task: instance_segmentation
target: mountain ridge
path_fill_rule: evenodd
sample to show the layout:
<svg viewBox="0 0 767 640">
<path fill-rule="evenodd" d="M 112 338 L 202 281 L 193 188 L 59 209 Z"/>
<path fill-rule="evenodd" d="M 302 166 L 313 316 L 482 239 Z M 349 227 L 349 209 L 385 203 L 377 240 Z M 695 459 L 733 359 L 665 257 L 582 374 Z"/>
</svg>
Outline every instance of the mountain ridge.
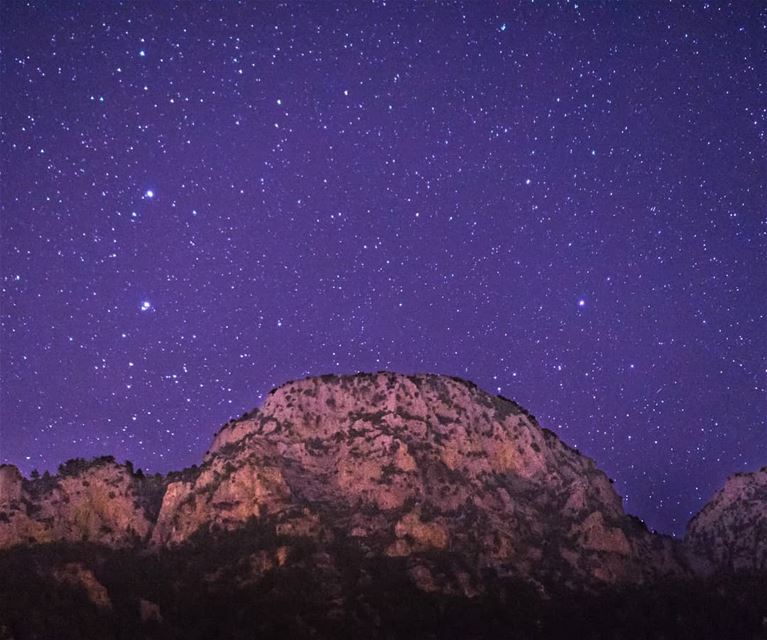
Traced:
<svg viewBox="0 0 767 640">
<path fill-rule="evenodd" d="M 0 465 L 0 548 L 15 543 L 90 540 L 113 546 L 147 545 L 154 547 L 181 543 L 202 526 L 230 529 L 271 510 L 281 514 L 296 530 L 316 532 L 320 518 L 311 502 L 335 501 L 336 507 L 378 509 L 393 515 L 409 501 L 408 509 L 392 521 L 382 524 L 379 515 L 347 514 L 345 523 L 362 539 L 390 528 L 388 544 L 376 550 L 381 553 L 405 555 L 428 548 L 445 549 L 458 532 L 456 512 L 464 508 L 487 515 L 485 525 L 507 542 L 496 544 L 486 563 L 509 561 L 521 537 L 556 533 L 559 545 L 554 555 L 587 579 L 643 581 L 649 566 L 660 573 L 685 574 L 693 570 L 689 561 L 669 537 L 649 532 L 639 519 L 623 512 L 622 501 L 595 462 L 538 424 L 534 416 L 514 400 L 484 392 L 474 383 L 456 376 L 384 372 L 343 375 L 328 374 L 289 381 L 269 391 L 262 405 L 220 427 L 199 466 L 146 479 L 107 456 L 90 463 L 76 460 L 61 465 L 59 475 L 36 481 L 24 479 L 14 466 Z M 545 552 L 540 546 L 528 545 L 517 556 L 514 571 L 532 575 Z M 537 506 L 528 494 L 543 487 L 553 493 L 549 503 Z M 507 520 L 514 512 L 524 511 L 515 528 L 499 523 L 498 512 Z M 580 568 L 583 552 L 599 558 L 597 567 Z M 716 564 L 716 556 L 702 552 L 698 543 L 697 552 L 706 559 L 691 565 Z M 550 513 L 572 515 L 566 526 L 551 519 Z M 437 515 L 427 525 L 423 519 L 424 504 Z M 85 469 L 101 469 L 86 480 L 78 476 Z M 487 551 L 474 530 L 472 544 Z M 460 500 L 445 494 L 449 483 Z M 342 464 L 343 474 L 327 471 Z M 294 501 L 305 503 L 296 514 Z M 488 504 L 475 504 L 481 494 Z M 471 491 L 462 490 L 460 483 L 471 485 Z"/>
<path fill-rule="evenodd" d="M 57 475 L 26 479 L 11 465 L 0 465 L 0 569 L 10 580 L 0 587 L 0 638 L 46 637 L 74 612 L 80 626 L 70 637 L 118 637 L 125 620 L 138 637 L 297 637 L 465 637 L 505 638 L 507 629 L 525 630 L 520 637 L 571 637 L 571 626 L 560 624 L 564 610 L 582 618 L 580 632 L 618 625 L 631 637 L 657 612 L 676 600 L 680 611 L 700 611 L 701 603 L 720 602 L 703 622 L 670 609 L 648 634 L 694 625 L 700 637 L 716 637 L 722 627 L 732 634 L 734 616 L 750 634 L 762 618 L 759 600 L 747 596 L 764 583 L 765 470 L 740 476 L 691 522 L 691 543 L 650 532 L 641 520 L 624 512 L 621 498 L 593 460 L 566 444 L 515 401 L 487 393 L 469 381 L 445 375 L 382 373 L 316 376 L 288 382 L 270 391 L 261 406 L 220 427 L 199 465 L 166 474 L 147 475 L 109 456 L 63 463 Z"/>
</svg>

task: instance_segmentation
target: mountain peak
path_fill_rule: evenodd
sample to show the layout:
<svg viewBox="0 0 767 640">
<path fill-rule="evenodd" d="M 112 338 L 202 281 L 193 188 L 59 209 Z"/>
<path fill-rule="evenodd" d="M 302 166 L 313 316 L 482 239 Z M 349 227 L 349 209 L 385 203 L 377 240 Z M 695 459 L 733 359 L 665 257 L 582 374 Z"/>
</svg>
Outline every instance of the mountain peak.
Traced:
<svg viewBox="0 0 767 640">
<path fill-rule="evenodd" d="M 564 443 L 515 401 L 488 393 L 461 378 L 430 374 L 407 375 L 385 371 L 341 376 L 323 375 L 288 382 L 270 392 L 260 407 L 221 427 L 200 466 L 180 472 L 146 477 L 106 456 L 89 462 L 78 458 L 61 465 L 58 475 L 27 480 L 11 465 L 0 465 L 0 547 L 54 541 L 92 541 L 112 548 L 138 545 L 156 551 L 184 546 L 210 534 L 241 531 L 250 526 L 268 527 L 284 540 L 309 539 L 322 546 L 345 539 L 370 557 L 402 559 L 418 588 L 468 594 L 480 591 L 486 571 L 502 578 L 524 578 L 575 585 L 623 582 L 646 582 L 661 576 L 689 576 L 691 565 L 680 542 L 649 532 L 640 520 L 626 514 L 609 478 L 588 458 Z M 734 477 L 691 524 L 689 536 L 699 553 L 722 565 L 722 548 L 738 549 L 726 566 L 749 566 L 755 556 L 764 567 L 760 528 L 764 520 L 766 469 Z M 257 562 L 269 567 L 291 561 L 291 545 L 286 543 Z M 721 532 L 751 526 L 754 537 L 735 545 Z M 449 579 L 438 567 L 451 566 Z"/>
<path fill-rule="evenodd" d="M 693 517 L 688 524 L 686 538 L 693 551 L 707 559 L 716 567 L 732 570 L 747 569 L 767 570 L 767 466 L 753 472 L 741 472 L 731 475 L 700 512 Z"/>
<path fill-rule="evenodd" d="M 434 374 L 418 374 L 408 375 L 387 371 L 373 373 L 362 372 L 346 375 L 327 374 L 289 381 L 270 391 L 261 407 L 245 414 L 238 420 L 232 420 L 219 431 L 209 452 L 213 452 L 226 443 L 230 443 L 258 430 L 269 417 L 280 416 L 288 429 L 298 429 L 301 434 L 314 437 L 327 433 L 355 414 L 377 414 L 379 419 L 388 414 L 417 417 L 430 423 L 439 421 L 438 412 L 439 406 L 449 409 L 456 403 L 475 403 L 500 414 L 523 415 L 532 423 L 537 425 L 536 419 L 518 404 L 501 396 L 494 396 L 483 391 L 475 384 L 457 377 Z M 320 425 L 310 425 L 306 418 L 307 412 L 315 416 L 321 415 L 325 418 Z"/>
<path fill-rule="evenodd" d="M 195 481 L 170 484 L 153 536 L 154 544 L 180 544 L 202 528 L 233 528 L 251 516 L 271 516 L 295 531 L 342 527 L 377 554 L 410 555 L 432 549 L 473 550 L 469 563 L 524 575 L 534 572 L 569 573 L 587 581 L 642 580 L 656 571 L 684 571 L 667 539 L 656 539 L 623 512 L 621 501 L 608 479 L 591 460 L 561 442 L 551 431 L 541 428 L 533 416 L 514 401 L 487 393 L 461 378 L 429 374 L 408 375 L 382 371 L 345 376 L 325 375 L 289 382 L 270 392 L 262 406 L 219 430 Z"/>
</svg>

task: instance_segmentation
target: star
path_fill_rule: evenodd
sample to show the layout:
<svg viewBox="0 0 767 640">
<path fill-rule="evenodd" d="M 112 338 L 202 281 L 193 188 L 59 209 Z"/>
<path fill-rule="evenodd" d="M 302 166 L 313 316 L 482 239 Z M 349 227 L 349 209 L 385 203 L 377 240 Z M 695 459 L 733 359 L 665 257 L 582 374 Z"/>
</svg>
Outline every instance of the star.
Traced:
<svg viewBox="0 0 767 640">
<path fill-rule="evenodd" d="M 302 20 L 313 29 L 294 28 L 292 16 L 255 2 L 249 18 L 210 2 L 198 21 L 176 0 L 151 7 L 126 2 L 98 19 L 74 5 L 65 20 L 36 25 L 34 3 L 10 2 L 0 32 L 27 62 L 2 67 L 0 82 L 21 97 L 1 127 L 9 176 L 0 224 L 4 321 L 0 325 L 0 404 L 10 412 L 0 423 L 0 462 L 25 462 L 25 452 L 46 469 L 94 447 L 70 450 L 76 423 L 99 424 L 94 436 L 114 437 L 133 407 L 119 402 L 90 403 L 92 394 L 130 390 L 134 402 L 157 407 L 157 420 L 181 419 L 177 447 L 151 433 L 144 448 L 131 441 L 120 454 L 170 470 L 199 461 L 189 451 L 207 425 L 229 417 L 210 367 L 223 372 L 238 397 L 250 399 L 293 374 L 366 369 L 454 371 L 484 387 L 520 396 L 552 426 L 569 424 L 565 439 L 586 444 L 603 465 L 644 469 L 642 478 L 623 470 L 617 479 L 634 496 L 647 494 L 662 476 L 676 479 L 663 487 L 664 508 L 649 499 L 639 514 L 655 527 L 679 533 L 678 517 L 696 506 L 688 481 L 713 493 L 712 479 L 767 459 L 762 391 L 742 371 L 763 369 L 760 261 L 743 259 L 757 249 L 760 202 L 753 182 L 759 124 L 758 32 L 744 26 L 751 16 L 746 2 L 706 16 L 712 29 L 669 31 L 665 25 L 686 24 L 696 12 L 677 3 L 634 3 L 617 12 L 598 4 L 581 13 L 535 3 L 511 14 L 492 2 L 466 3 L 462 11 L 410 3 L 383 3 L 306 3 Z M 115 389 L 62 384 L 40 410 L 38 395 L 50 374 L 76 381 L 83 362 L 100 367 L 116 356 L 135 380 L 115 381 Z M 686 350 L 691 384 L 675 388 L 677 372 L 658 368 L 650 389 L 639 379 L 630 387 L 607 372 L 653 371 L 671 346 Z M 192 360 L 180 397 L 168 403 L 147 373 L 165 369 L 165 358 Z M 736 409 L 724 439 L 697 396 L 725 388 Z M 662 461 L 647 452 L 649 422 L 662 413 L 672 457 Z M 674 122 L 661 136 L 646 135 L 657 112 Z M 40 417 L 28 430 L 2 429 L 30 414 Z M 614 422 L 619 415 L 614 439 L 588 425 Z M 632 62 L 631 86 L 619 80 L 621 60 Z M 51 324 L 67 328 L 60 342 L 47 340 Z M 73 42 L 85 53 L 61 61 Z M 55 69 L 75 83 L 47 81 Z M 208 417 L 186 421 L 189 405 Z M 691 436 L 682 425 L 695 423 L 705 430 Z M 631 38 L 621 37 L 623 22 L 634 24 Z M 639 446 L 620 449 L 627 433 Z M 46 313 L 26 313 L 33 299 Z M 259 352 L 258 366 L 234 366 L 248 361 Z M 724 123 L 734 134 L 720 140 Z"/>
</svg>

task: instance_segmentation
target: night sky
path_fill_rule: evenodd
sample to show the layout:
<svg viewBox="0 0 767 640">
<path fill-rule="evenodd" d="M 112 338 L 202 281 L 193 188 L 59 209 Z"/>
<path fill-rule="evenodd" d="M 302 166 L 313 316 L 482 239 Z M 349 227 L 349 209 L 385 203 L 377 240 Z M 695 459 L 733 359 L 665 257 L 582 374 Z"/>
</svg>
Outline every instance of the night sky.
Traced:
<svg viewBox="0 0 767 640">
<path fill-rule="evenodd" d="M 220 424 L 258 405 L 270 388 L 306 375 L 381 370 L 454 374 L 519 401 L 567 442 L 596 459 L 626 498 L 626 508 L 660 531 L 681 533 L 687 520 L 731 473 L 767 464 L 767 252 L 765 248 L 765 18 L 758 2 L 724 3 L 637 2 L 501 3 L 344 2 L 274 3 L 239 2 L 3 2 L 1 12 L 2 292 L 0 460 L 42 472 L 71 457 L 111 454 L 154 472 L 198 463 Z"/>
</svg>

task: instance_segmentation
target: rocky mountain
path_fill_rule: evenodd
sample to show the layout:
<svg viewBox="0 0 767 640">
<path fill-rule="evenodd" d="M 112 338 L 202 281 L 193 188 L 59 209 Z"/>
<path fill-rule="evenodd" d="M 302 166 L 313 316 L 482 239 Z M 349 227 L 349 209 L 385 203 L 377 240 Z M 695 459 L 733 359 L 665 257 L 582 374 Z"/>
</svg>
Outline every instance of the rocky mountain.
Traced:
<svg viewBox="0 0 767 640">
<path fill-rule="evenodd" d="M 251 517 L 269 514 L 278 520 L 278 530 L 316 537 L 332 535 L 324 523 L 331 522 L 373 553 L 406 557 L 429 551 L 456 554 L 466 566 L 476 569 L 490 568 L 506 575 L 554 575 L 567 579 L 640 581 L 659 573 L 684 573 L 670 540 L 652 535 L 635 520 L 626 516 L 608 478 L 588 459 L 567 446 L 513 401 L 488 394 L 462 380 L 432 375 L 410 376 L 383 374 L 312 378 L 286 384 L 272 392 L 260 409 L 220 430 L 194 481 L 169 484 L 152 538 L 154 545 L 181 544 L 201 528 L 233 529 Z M 429 567 L 418 565 L 413 576 L 426 588 L 437 588 Z M 471 592 L 475 576 L 459 574 L 462 588 Z"/>
<path fill-rule="evenodd" d="M 694 553 L 706 559 L 717 568 L 727 570 L 752 569 L 767 571 L 767 466 L 752 473 L 739 473 L 730 477 L 725 484 L 688 524 L 685 540 Z"/>
<path fill-rule="evenodd" d="M 0 587 L 0 637 L 44 637 L 63 615 L 78 621 L 69 637 L 360 637 L 506 637 L 511 627 L 523 638 L 569 637 L 603 627 L 628 630 L 618 637 L 653 637 L 698 624 L 696 637 L 741 637 L 730 621 L 734 615 L 751 638 L 767 612 L 751 595 L 767 585 L 763 575 L 747 586 L 705 582 L 695 571 L 714 562 L 725 569 L 764 569 L 765 471 L 735 477 L 690 524 L 688 545 L 648 531 L 638 519 L 626 514 L 609 478 L 589 459 L 563 442 L 514 401 L 487 393 L 458 377 L 384 373 L 324 376 L 289 382 L 271 392 L 261 407 L 222 427 L 199 467 L 150 477 L 108 458 L 68 461 L 56 475 L 24 479 L 12 465 L 0 466 L 0 575 L 10 576 Z M 680 611 L 698 611 L 706 602 L 707 617 L 681 615 Z"/>
<path fill-rule="evenodd" d="M 374 375 L 328 376 L 291 382 L 271 392 L 261 408 L 222 428 L 199 469 L 187 479 L 167 483 L 156 523 L 144 498 L 146 484 L 109 458 L 90 465 L 74 460 L 51 480 L 24 481 L 13 467 L 2 468 L 0 542 L 4 547 L 17 542 L 90 541 L 118 547 L 148 540 L 153 547 L 182 544 L 200 530 L 235 529 L 253 518 L 272 517 L 279 532 L 328 540 L 339 527 L 372 553 L 407 558 L 428 552 L 448 553 L 473 570 L 456 572 L 457 588 L 470 593 L 478 588 L 479 573 L 488 567 L 502 575 L 545 576 L 571 581 L 643 581 L 656 575 L 683 574 L 687 570 L 670 539 L 650 534 L 637 520 L 626 515 L 609 479 L 587 458 L 566 445 L 513 401 L 486 393 L 463 380 L 433 375 L 408 376 L 382 372 Z M 426 563 L 412 567 L 414 579 L 427 589 L 441 588 Z"/>
<path fill-rule="evenodd" d="M 72 460 L 60 467 L 58 475 L 29 480 L 24 479 L 16 468 L 10 465 L 0 465 L 0 548 L 22 543 L 32 543 L 93 541 L 114 547 L 131 546 L 146 539 L 152 528 L 152 523 L 141 503 L 138 481 L 126 466 L 117 464 L 110 456 L 92 461 Z"/>
</svg>

